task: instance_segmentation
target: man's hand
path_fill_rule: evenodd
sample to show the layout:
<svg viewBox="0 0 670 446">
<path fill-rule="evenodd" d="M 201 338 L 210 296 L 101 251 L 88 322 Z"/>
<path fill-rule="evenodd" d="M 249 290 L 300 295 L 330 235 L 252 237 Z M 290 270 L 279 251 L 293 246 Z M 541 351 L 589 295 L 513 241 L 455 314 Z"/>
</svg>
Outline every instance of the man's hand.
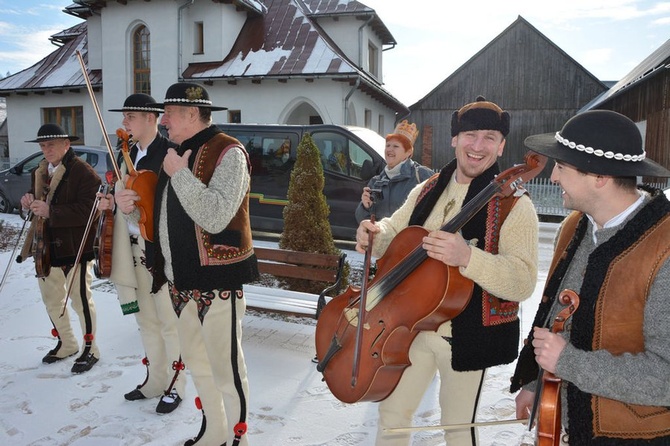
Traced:
<svg viewBox="0 0 670 446">
<path fill-rule="evenodd" d="M 559 334 L 551 333 L 548 329 L 544 328 L 534 327 L 534 338 L 532 342 L 536 361 L 543 369 L 551 373 L 555 373 L 558 360 L 559 357 L 568 342 Z"/>
<path fill-rule="evenodd" d="M 39 217 L 45 218 L 49 218 L 49 206 L 45 201 L 41 200 L 33 200 L 28 208 L 33 212 L 33 214 Z"/>
<path fill-rule="evenodd" d="M 124 189 L 117 192 L 115 198 L 116 203 L 121 212 L 125 214 L 129 214 L 133 212 L 136 208 L 135 202 L 140 200 L 140 196 L 136 192 L 131 189 Z M 127 182 L 127 175 L 124 179 L 124 183 Z"/>
<path fill-rule="evenodd" d="M 113 210 L 115 204 L 114 195 L 110 193 L 104 195 L 99 191 L 96 195 L 99 199 L 98 208 L 100 211 Z"/>
<path fill-rule="evenodd" d="M 369 232 L 378 233 L 380 230 L 378 226 L 374 224 L 369 220 L 363 220 L 359 225 L 356 232 L 356 251 L 360 253 L 365 253 L 369 242 Z"/>
<path fill-rule="evenodd" d="M 471 252 L 470 247 L 460 234 L 455 234 L 439 230 L 430 233 L 424 238 L 422 247 L 425 249 L 429 257 L 436 259 L 450 266 L 459 267 L 466 267 L 469 263 Z"/>
<path fill-rule="evenodd" d="M 180 169 L 188 167 L 188 160 L 192 152 L 191 149 L 185 151 L 183 155 L 180 157 L 174 149 L 170 148 L 167 153 L 163 161 L 163 169 L 167 175 L 171 177 Z"/>
<path fill-rule="evenodd" d="M 30 193 L 26 193 L 21 197 L 20 202 L 22 209 L 28 211 L 30 208 L 31 203 L 35 200 L 34 195 Z"/>
<path fill-rule="evenodd" d="M 534 403 L 535 393 L 527 390 L 522 389 L 516 397 L 515 399 L 516 407 L 516 415 L 517 419 L 525 419 L 529 418 L 532 407 Z"/>
</svg>

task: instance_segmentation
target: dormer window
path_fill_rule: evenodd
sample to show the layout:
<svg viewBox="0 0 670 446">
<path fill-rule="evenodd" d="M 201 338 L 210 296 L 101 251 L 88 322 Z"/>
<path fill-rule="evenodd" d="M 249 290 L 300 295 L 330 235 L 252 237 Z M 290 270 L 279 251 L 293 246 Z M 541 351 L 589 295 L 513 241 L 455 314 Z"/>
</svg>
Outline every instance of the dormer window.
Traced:
<svg viewBox="0 0 670 446">
<path fill-rule="evenodd" d="M 194 34 L 193 32 L 194 39 L 194 45 L 193 54 L 204 54 L 204 26 L 203 22 L 194 22 Z"/>
<path fill-rule="evenodd" d="M 140 93 L 151 94 L 150 81 L 150 33 L 147 27 L 142 25 L 137 28 L 133 34 L 133 77 L 134 93 Z"/>
<path fill-rule="evenodd" d="M 379 67 L 378 58 L 379 54 L 378 49 L 372 42 L 368 42 L 368 69 L 369 73 L 378 78 L 379 78 Z"/>
</svg>

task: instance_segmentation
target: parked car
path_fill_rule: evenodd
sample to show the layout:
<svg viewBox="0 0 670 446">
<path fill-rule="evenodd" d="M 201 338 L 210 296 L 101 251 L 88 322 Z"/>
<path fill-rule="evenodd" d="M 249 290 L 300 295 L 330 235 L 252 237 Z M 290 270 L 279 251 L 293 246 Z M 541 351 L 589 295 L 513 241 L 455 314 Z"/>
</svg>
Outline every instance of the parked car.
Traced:
<svg viewBox="0 0 670 446">
<path fill-rule="evenodd" d="M 15 209 L 20 208 L 20 198 L 30 189 L 31 183 L 31 173 L 44 158 L 43 153 L 39 151 L 27 157 L 10 168 L 0 171 L 0 212 L 5 213 L 11 213 Z M 72 146 L 76 154 L 90 164 L 96 171 L 103 181 L 105 180 L 105 173 L 113 168 L 106 149 L 100 147 L 78 146 Z"/>
<path fill-rule="evenodd" d="M 280 233 L 283 228 L 283 209 L 288 202 L 287 197 L 290 175 L 297 156 L 297 146 L 305 133 L 309 133 L 320 151 L 325 177 L 324 194 L 330 209 L 329 220 L 334 238 L 354 240 L 356 227 L 355 210 L 359 203 L 363 188 L 371 177 L 381 172 L 385 164 L 384 157 L 385 141 L 382 136 L 366 128 L 332 125 L 271 125 L 249 124 L 217 124 L 223 131 L 241 141 L 248 151 L 252 167 L 250 213 L 252 229 Z"/>
</svg>

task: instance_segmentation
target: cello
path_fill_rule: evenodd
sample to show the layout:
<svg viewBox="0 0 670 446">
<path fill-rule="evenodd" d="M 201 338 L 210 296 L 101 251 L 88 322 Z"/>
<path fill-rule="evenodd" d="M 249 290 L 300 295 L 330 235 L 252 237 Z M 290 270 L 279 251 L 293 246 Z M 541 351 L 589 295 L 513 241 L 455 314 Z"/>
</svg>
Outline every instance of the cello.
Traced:
<svg viewBox="0 0 670 446">
<path fill-rule="evenodd" d="M 399 232 L 377 263 L 377 273 L 368 288 L 366 296 L 361 295 L 359 288 L 350 287 L 342 294 L 332 299 L 324 308 L 317 322 L 315 338 L 318 361 L 317 370 L 323 373 L 324 380 L 335 397 L 342 402 L 381 401 L 393 391 L 409 364 L 409 346 L 420 331 L 435 330 L 443 323 L 456 317 L 469 302 L 474 283 L 460 275 L 458 269 L 428 257 L 422 246 L 422 240 L 429 232 L 420 226 L 410 226 Z M 523 164 L 514 166 L 501 173 L 476 196 L 462 207 L 461 211 L 440 229 L 454 234 L 494 197 L 504 197 L 525 192 L 521 185 L 541 172 L 546 162 L 546 157 L 529 151 Z M 352 363 L 356 346 L 360 344 L 360 371 Z M 407 299 L 416 294 L 416 289 L 420 289 L 424 297 L 419 301 Z M 362 324 L 362 340 L 357 339 L 358 325 Z M 355 379 L 344 379 L 352 369 Z M 365 313 L 366 317 L 359 319 L 358 313 Z M 356 307 L 362 305 L 365 311 L 361 312 Z"/>
<path fill-rule="evenodd" d="M 157 174 L 150 170 L 136 170 L 130 157 L 129 152 L 130 142 L 134 143 L 131 136 L 124 129 L 120 128 L 116 130 L 116 135 L 121 140 L 122 153 L 124 160 L 127 166 L 129 175 L 125 183 L 125 187 L 134 191 L 139 195 L 140 199 L 135 203 L 140 215 L 138 223 L 142 237 L 146 240 L 152 242 L 154 233 L 153 228 L 153 208 L 155 191 L 158 180 Z"/>
<path fill-rule="evenodd" d="M 540 368 L 538 379 L 538 387 L 532 413 L 537 412 L 536 446 L 559 446 L 561 442 L 561 379 L 556 377 L 555 375 Z M 566 320 L 573 315 L 579 305 L 579 297 L 574 291 L 566 289 L 560 293 L 559 298 L 560 303 L 566 306 L 555 318 L 551 329 L 552 333 L 563 332 Z M 534 416 L 532 414 L 528 425 L 532 425 Z"/>
</svg>

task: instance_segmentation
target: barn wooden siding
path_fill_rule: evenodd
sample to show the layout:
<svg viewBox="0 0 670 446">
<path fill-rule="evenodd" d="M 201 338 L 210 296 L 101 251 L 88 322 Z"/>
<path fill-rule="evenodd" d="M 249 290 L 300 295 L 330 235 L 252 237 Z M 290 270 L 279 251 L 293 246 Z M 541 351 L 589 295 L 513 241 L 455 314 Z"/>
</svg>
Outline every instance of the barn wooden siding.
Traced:
<svg viewBox="0 0 670 446">
<path fill-rule="evenodd" d="M 419 137 L 415 146 L 414 159 L 438 170 L 453 158 L 454 154 L 451 144 L 451 116 L 453 112 L 481 95 L 496 103 L 511 113 L 511 126 L 504 153 L 499 162 L 501 170 L 522 162 L 527 150 L 523 144 L 524 139 L 531 134 L 556 132 L 587 103 L 607 89 L 605 85 L 554 44 L 520 16 L 516 21 L 425 97 L 411 107 L 410 121 L 416 123 L 420 131 L 430 133 L 430 138 Z M 432 146 L 431 157 L 424 156 L 424 144 Z M 549 165 L 541 176 L 549 177 L 551 169 Z"/>
<path fill-rule="evenodd" d="M 636 122 L 646 121 L 645 150 L 649 158 L 670 169 L 670 69 L 666 68 L 658 75 L 636 85 L 600 105 L 598 109 L 607 109 L 616 111 L 627 116 Z"/>
</svg>

